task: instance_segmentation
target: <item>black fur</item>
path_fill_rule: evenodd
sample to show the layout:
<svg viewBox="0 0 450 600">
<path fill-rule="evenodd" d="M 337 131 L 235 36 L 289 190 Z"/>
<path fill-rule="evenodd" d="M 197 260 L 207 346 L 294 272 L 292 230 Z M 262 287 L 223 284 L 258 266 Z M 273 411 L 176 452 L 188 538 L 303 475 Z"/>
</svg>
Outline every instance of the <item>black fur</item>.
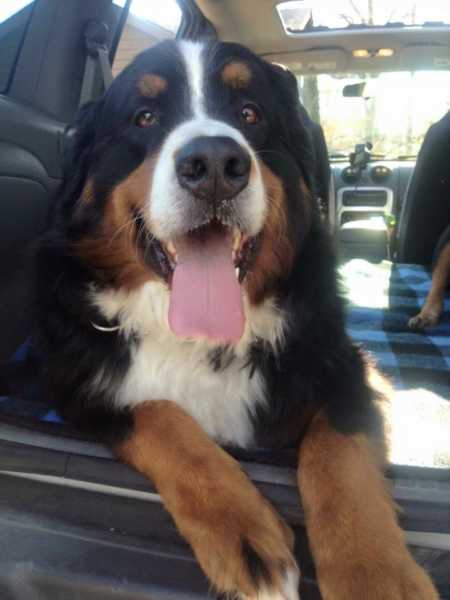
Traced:
<svg viewBox="0 0 450 600">
<path fill-rule="evenodd" d="M 270 352 L 257 352 L 252 355 L 255 366 L 264 373 L 268 389 L 269 408 L 265 410 L 259 407 L 256 422 L 260 445 L 283 447 L 296 444 L 304 428 L 319 406 L 327 406 L 328 415 L 336 428 L 345 433 L 364 431 L 378 433 L 381 423 L 373 404 L 374 392 L 367 384 L 365 357 L 358 348 L 351 342 L 346 333 L 344 307 L 338 292 L 332 246 L 329 238 L 318 222 L 310 233 L 301 253 L 301 257 L 284 285 L 282 306 L 286 307 L 290 318 L 290 326 L 287 330 L 285 348 L 277 356 Z"/>
<path fill-rule="evenodd" d="M 93 328 L 92 322 L 104 324 L 100 315 L 88 301 L 86 295 L 86 287 L 90 274 L 72 257 L 67 253 L 67 240 L 51 231 L 41 243 L 37 256 L 37 270 L 36 287 L 39 310 L 39 341 L 45 356 L 45 387 L 63 417 L 84 431 L 108 442 L 113 442 L 125 436 L 132 424 L 131 416 L 124 411 L 116 413 L 108 409 L 108 398 L 106 393 L 92 396 L 87 393 L 87 386 L 101 367 L 110 379 L 108 387 L 116 386 L 127 370 L 130 362 L 130 348 L 119 333 L 106 334 Z"/>
<path fill-rule="evenodd" d="M 267 566 L 262 558 L 258 554 L 256 551 L 246 539 L 241 540 L 241 551 L 243 560 L 246 566 L 252 581 L 257 587 L 259 590 L 263 584 L 271 584 L 271 577 Z"/>
<path fill-rule="evenodd" d="M 256 57 L 245 48 L 232 44 L 213 44 L 209 50 L 211 74 L 208 109 L 212 115 L 239 128 L 271 171 L 282 180 L 286 195 L 290 240 L 296 255 L 293 269 L 282 274 L 275 283 L 278 302 L 288 315 L 286 343 L 278 355 L 261 342 L 255 342 L 248 355 L 252 376 L 258 370 L 266 382 L 268 401 L 266 409 L 259 407 L 254 419 L 257 443 L 266 447 L 287 447 L 297 444 L 313 415 L 322 407 L 326 407 L 331 423 L 342 432 L 378 432 L 382 426 L 374 405 L 375 394 L 367 385 L 365 358 L 346 335 L 343 303 L 338 292 L 333 248 L 316 208 L 307 216 L 299 187 L 300 175 L 312 191 L 317 187 L 316 169 L 308 119 L 300 105 L 292 76 Z M 132 426 L 132 415 L 126 411 L 116 412 L 111 405 L 111 396 L 128 369 L 133 344 L 139 344 L 139 339 L 128 341 L 118 332 L 104 334 L 91 326 L 102 318 L 89 301 L 88 290 L 92 282 L 102 285 L 98 274 L 73 254 L 73 244 L 95 230 L 102 218 L 110 191 L 160 145 L 166 132 L 190 115 L 183 93 L 185 84 L 182 66 L 173 42 L 165 42 L 140 56 L 117 79 L 106 95 L 97 103 L 84 107 L 75 123 L 67 154 L 66 179 L 58 202 L 54 208 L 51 227 L 40 245 L 37 258 L 37 291 L 41 340 L 47 357 L 46 368 L 50 388 L 64 417 L 97 437 L 113 443 L 127 434 Z M 151 136 L 130 126 L 133 114 L 142 105 L 135 82 L 146 72 L 155 72 L 169 78 L 174 91 L 164 108 L 160 124 Z M 243 93 L 227 88 L 219 78 L 220 69 L 232 58 L 248 62 L 256 76 L 246 92 L 245 100 L 258 102 L 266 116 L 261 124 L 252 128 L 238 123 L 235 110 Z M 74 209 L 83 187 L 90 176 L 94 183 L 95 199 L 80 217 Z M 233 360 L 233 352 L 221 348 L 210 356 L 211 368 L 219 371 L 227 368 Z M 103 379 L 102 393 L 90 394 L 87 386 L 101 371 Z M 257 567 L 247 547 L 243 547 L 249 562 Z"/>
</svg>

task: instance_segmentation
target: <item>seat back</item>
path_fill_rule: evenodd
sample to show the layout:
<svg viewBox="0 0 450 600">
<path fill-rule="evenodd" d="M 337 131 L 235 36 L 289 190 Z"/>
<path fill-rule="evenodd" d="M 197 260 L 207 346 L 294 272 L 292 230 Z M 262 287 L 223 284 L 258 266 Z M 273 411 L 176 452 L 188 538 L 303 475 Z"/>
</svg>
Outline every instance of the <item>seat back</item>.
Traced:
<svg viewBox="0 0 450 600">
<path fill-rule="evenodd" d="M 450 222 L 450 111 L 441 120 L 431 126 L 425 136 L 409 186 L 400 219 L 399 226 L 397 249 L 397 261 L 402 263 L 431 264 L 435 246 L 442 233 Z"/>
</svg>

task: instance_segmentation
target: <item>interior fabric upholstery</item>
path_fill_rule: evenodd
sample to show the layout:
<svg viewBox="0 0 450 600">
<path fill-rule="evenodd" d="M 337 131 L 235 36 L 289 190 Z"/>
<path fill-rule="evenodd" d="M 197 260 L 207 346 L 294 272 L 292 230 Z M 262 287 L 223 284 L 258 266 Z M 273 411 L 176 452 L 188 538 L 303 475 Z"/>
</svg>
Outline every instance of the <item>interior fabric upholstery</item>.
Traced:
<svg viewBox="0 0 450 600">
<path fill-rule="evenodd" d="M 450 221 L 450 110 L 441 120 L 431 126 L 424 139 L 410 183 L 400 220 L 397 260 L 402 263 L 431 264 L 435 247 L 439 238 Z"/>
</svg>

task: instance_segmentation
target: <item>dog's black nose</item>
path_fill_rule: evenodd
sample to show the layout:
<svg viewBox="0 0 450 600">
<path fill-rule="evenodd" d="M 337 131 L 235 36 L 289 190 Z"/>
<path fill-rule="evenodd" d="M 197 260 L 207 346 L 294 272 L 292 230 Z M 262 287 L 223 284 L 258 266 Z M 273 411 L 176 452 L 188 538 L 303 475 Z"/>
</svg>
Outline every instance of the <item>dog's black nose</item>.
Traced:
<svg viewBox="0 0 450 600">
<path fill-rule="evenodd" d="M 180 185 L 191 192 L 196 197 L 207 200 L 218 201 L 232 198 L 248 185 L 251 165 L 251 160 L 247 151 L 231 138 L 227 137 L 209 137 L 205 136 L 193 139 L 180 150 L 176 158 L 176 172 Z"/>
</svg>

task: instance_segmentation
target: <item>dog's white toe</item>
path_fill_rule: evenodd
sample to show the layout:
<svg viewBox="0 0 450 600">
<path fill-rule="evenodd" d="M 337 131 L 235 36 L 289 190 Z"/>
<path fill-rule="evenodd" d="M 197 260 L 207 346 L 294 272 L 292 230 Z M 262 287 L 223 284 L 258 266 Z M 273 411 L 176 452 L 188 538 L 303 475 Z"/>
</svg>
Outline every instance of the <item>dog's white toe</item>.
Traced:
<svg viewBox="0 0 450 600">
<path fill-rule="evenodd" d="M 268 589 L 267 587 L 260 590 L 256 596 L 246 596 L 241 599 L 244 600 L 300 600 L 298 590 L 300 573 L 297 568 L 289 568 L 283 581 L 283 589 L 281 590 Z"/>
</svg>

